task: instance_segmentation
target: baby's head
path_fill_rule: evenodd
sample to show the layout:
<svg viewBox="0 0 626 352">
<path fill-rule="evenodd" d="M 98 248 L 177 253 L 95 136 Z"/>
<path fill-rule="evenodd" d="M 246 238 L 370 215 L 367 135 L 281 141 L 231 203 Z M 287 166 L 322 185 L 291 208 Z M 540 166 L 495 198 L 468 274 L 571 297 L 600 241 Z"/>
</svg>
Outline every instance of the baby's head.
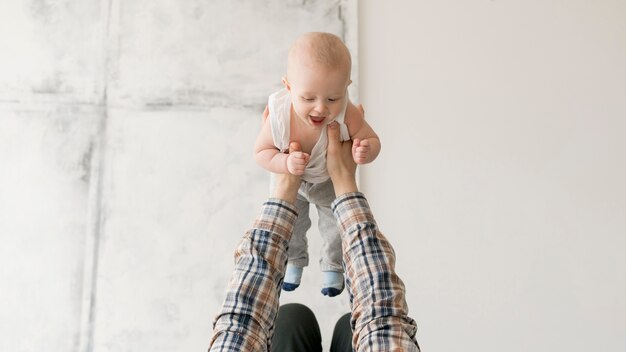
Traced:
<svg viewBox="0 0 626 352">
<path fill-rule="evenodd" d="M 320 128 L 335 119 L 345 106 L 347 97 L 347 88 L 351 82 L 350 78 L 351 70 L 351 56 L 345 44 L 335 35 L 329 33 L 311 32 L 298 38 L 289 51 L 287 76 L 283 78 L 283 82 L 290 93 L 294 110 L 297 116 L 309 126 Z"/>
</svg>

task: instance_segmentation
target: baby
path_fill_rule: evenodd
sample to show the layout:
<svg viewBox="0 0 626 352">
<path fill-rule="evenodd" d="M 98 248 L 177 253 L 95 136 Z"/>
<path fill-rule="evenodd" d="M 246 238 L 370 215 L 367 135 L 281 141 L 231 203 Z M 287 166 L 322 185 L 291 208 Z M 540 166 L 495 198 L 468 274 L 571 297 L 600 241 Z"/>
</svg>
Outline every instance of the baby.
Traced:
<svg viewBox="0 0 626 352">
<path fill-rule="evenodd" d="M 285 87 L 270 96 L 264 112 L 264 122 L 255 144 L 255 161 L 271 173 L 287 173 L 303 176 L 296 203 L 298 216 L 288 248 L 288 262 L 282 289 L 292 291 L 300 285 L 303 268 L 308 265 L 308 256 L 306 232 L 310 227 L 309 204 L 315 204 L 319 217 L 319 229 L 323 240 L 320 263 L 323 273 L 322 294 L 332 297 L 341 293 L 344 287 L 340 230 L 329 206 L 335 198 L 333 187 L 326 168 L 327 125 L 332 122 L 338 122 L 342 140 L 353 140 L 352 155 L 357 164 L 369 163 L 376 158 L 380 150 L 380 142 L 377 135 L 364 119 L 362 108 L 354 105 L 349 101 L 347 88 L 351 83 L 351 55 L 341 39 L 332 34 L 315 32 L 306 34 L 297 39 L 289 51 L 287 74 L 282 80 Z M 289 146 L 293 141 L 295 149 L 289 154 Z"/>
</svg>

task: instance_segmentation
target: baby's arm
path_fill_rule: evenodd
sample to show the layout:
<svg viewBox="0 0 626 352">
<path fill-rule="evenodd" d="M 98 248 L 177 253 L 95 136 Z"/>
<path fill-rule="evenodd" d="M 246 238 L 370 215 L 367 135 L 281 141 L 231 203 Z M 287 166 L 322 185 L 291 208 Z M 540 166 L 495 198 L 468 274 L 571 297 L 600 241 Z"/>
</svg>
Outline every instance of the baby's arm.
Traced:
<svg viewBox="0 0 626 352">
<path fill-rule="evenodd" d="M 348 102 L 345 120 L 351 139 L 353 140 L 352 153 L 354 160 L 357 164 L 364 164 L 372 162 L 379 154 L 381 147 L 379 138 L 369 124 L 365 121 L 363 109 L 361 105 L 357 107 L 352 104 L 352 102 Z"/>
<path fill-rule="evenodd" d="M 258 136 L 254 147 L 255 161 L 261 166 L 267 170 L 274 173 L 290 173 L 294 175 L 302 175 L 309 160 L 309 154 L 301 152 L 295 152 L 288 154 L 282 153 L 274 146 L 271 130 L 270 120 L 268 117 L 269 112 L 266 106 L 263 116 L 264 118 L 262 128 Z"/>
</svg>

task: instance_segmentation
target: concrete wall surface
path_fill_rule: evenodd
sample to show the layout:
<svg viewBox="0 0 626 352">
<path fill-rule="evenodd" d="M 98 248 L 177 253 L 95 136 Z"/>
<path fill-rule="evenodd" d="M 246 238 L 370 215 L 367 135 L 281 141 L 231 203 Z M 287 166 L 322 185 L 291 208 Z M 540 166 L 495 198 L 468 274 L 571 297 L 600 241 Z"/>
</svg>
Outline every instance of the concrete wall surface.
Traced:
<svg viewBox="0 0 626 352">
<path fill-rule="evenodd" d="M 173 0 L 45 0 L 13 1 L 0 2 L 0 317 L 0 351 L 185 351 L 206 349 L 211 337 L 212 321 L 221 304 L 233 264 L 232 253 L 241 235 L 251 224 L 268 192 L 269 175 L 252 161 L 252 146 L 261 122 L 261 114 L 268 95 L 281 86 L 288 47 L 299 34 L 309 31 L 328 31 L 342 36 L 352 51 L 357 73 L 356 1 L 265 1 L 261 2 Z M 336 318 L 349 309 L 346 294 L 330 301 L 318 293 L 319 269 L 312 264 L 300 289 L 291 295 L 283 294 L 282 302 L 299 301 L 310 305 L 320 318 L 326 347 Z M 321 247 L 313 228 L 310 236 L 313 259 Z M 358 98 L 355 82 L 351 95 Z"/>
</svg>

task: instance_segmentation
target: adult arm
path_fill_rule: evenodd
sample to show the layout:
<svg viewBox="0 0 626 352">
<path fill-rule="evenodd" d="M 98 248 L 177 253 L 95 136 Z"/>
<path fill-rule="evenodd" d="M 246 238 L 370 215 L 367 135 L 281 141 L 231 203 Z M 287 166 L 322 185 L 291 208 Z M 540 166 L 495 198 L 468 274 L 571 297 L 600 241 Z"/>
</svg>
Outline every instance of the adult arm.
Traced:
<svg viewBox="0 0 626 352">
<path fill-rule="evenodd" d="M 341 228 L 348 289 L 352 304 L 351 326 L 353 326 L 353 346 L 356 351 L 419 351 L 415 336 L 417 328 L 415 321 L 408 316 L 408 308 L 405 296 L 405 286 L 395 271 L 395 252 L 386 237 L 380 232 L 364 195 L 358 192 L 342 194 L 332 203 L 332 208 Z"/>
<path fill-rule="evenodd" d="M 227 290 L 226 298 L 221 310 L 214 322 L 214 332 L 209 351 L 268 351 L 271 341 L 273 328 L 279 302 L 279 297 L 287 261 L 287 248 L 297 216 L 296 208 L 294 205 L 300 181 L 300 177 L 287 174 L 276 174 L 276 187 L 271 198 L 263 204 L 260 214 L 251 229 L 245 233 L 235 252 L 235 268 Z M 289 152 L 299 150 L 299 146 L 295 143 Z"/>
<path fill-rule="evenodd" d="M 351 325 L 353 329 L 353 348 L 357 351 L 420 351 L 415 336 L 417 328 L 415 321 L 408 316 L 408 309 L 405 296 L 405 286 L 395 271 L 395 253 L 390 243 L 380 231 L 364 195 L 358 191 L 355 180 L 356 165 L 352 158 L 350 142 L 339 142 L 339 132 L 336 124 L 331 124 L 328 131 L 329 139 L 327 165 L 337 197 L 331 206 L 342 231 L 342 241 L 347 278 L 347 286 L 352 304 Z"/>
<path fill-rule="evenodd" d="M 214 334 L 209 351 L 267 351 L 271 341 L 271 333 L 278 307 L 280 288 L 282 284 L 287 258 L 287 247 L 297 215 L 294 205 L 280 199 L 271 198 L 262 205 L 261 212 L 251 229 L 246 232 L 235 252 L 235 268 L 227 290 L 226 298 L 221 310 L 214 322 Z"/>
</svg>

